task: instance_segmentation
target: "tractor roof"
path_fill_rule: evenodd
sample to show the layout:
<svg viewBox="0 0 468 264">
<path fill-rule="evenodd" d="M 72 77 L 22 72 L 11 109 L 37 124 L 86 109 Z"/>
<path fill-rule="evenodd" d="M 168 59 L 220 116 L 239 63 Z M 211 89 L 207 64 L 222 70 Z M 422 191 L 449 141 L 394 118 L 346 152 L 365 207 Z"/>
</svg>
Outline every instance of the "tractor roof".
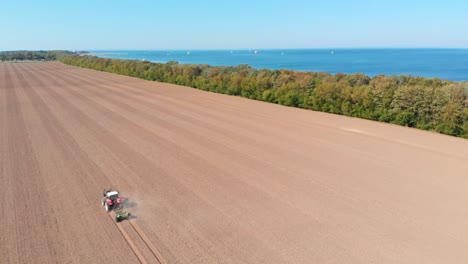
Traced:
<svg viewBox="0 0 468 264">
<path fill-rule="evenodd" d="M 106 196 L 107 194 L 107 198 L 108 197 L 115 195 L 118 195 L 118 192 L 116 191 L 110 191 L 112 192 L 107 192 Z"/>
</svg>

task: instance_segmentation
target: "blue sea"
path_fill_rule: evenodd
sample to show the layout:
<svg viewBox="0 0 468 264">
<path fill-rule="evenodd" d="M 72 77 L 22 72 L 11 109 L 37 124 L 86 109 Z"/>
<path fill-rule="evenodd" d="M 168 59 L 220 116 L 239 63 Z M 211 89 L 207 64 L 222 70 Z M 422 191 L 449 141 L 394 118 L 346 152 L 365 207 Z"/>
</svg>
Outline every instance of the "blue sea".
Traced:
<svg viewBox="0 0 468 264">
<path fill-rule="evenodd" d="M 468 81 L 468 49 L 270 49 L 260 50 L 136 50 L 100 50 L 91 51 L 93 55 L 104 58 L 133 59 L 164 63 L 170 61 L 177 61 L 181 64 L 207 64 L 215 66 L 233 66 L 241 64 L 247 64 L 258 69 L 266 68 L 271 69 L 287 69 L 299 71 L 308 71 L 338 73 L 362 73 L 372 76 L 381 74 L 390 75 L 397 75 L 406 74 L 415 76 L 432 77 L 457 81 Z"/>
</svg>

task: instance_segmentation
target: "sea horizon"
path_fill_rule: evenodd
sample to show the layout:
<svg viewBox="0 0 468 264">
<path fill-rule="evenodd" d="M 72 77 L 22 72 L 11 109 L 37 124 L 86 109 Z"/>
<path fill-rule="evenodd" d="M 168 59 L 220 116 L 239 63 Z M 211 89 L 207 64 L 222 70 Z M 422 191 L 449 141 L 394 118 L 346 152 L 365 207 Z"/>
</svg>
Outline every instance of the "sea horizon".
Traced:
<svg viewBox="0 0 468 264">
<path fill-rule="evenodd" d="M 214 66 L 236 66 L 242 64 L 246 64 L 258 69 L 266 69 L 277 70 L 282 69 L 300 71 L 327 72 L 332 74 L 341 73 L 363 73 L 372 77 L 378 75 L 407 75 L 445 79 L 455 81 L 468 81 L 468 48 L 397 48 L 301 48 L 283 49 L 279 48 L 265 49 L 260 48 L 242 49 L 157 49 L 153 50 L 111 49 L 103 50 L 99 49 L 87 50 L 92 55 L 105 58 L 143 60 L 158 63 L 165 63 L 169 61 L 176 61 L 181 64 L 208 64 Z"/>
<path fill-rule="evenodd" d="M 189 50 L 210 51 L 219 51 L 242 50 L 255 50 L 253 49 L 262 50 L 327 50 L 331 49 L 340 50 L 385 50 L 430 50 L 468 50 L 468 47 L 331 47 L 309 48 L 268 48 L 254 47 L 252 48 L 173 48 L 169 48 L 165 49 L 161 48 L 148 49 L 136 48 L 120 48 L 98 49 L 70 49 L 77 51 L 87 51 L 91 52 L 96 51 L 165 51 L 169 50 L 174 51 L 185 51 Z"/>
</svg>

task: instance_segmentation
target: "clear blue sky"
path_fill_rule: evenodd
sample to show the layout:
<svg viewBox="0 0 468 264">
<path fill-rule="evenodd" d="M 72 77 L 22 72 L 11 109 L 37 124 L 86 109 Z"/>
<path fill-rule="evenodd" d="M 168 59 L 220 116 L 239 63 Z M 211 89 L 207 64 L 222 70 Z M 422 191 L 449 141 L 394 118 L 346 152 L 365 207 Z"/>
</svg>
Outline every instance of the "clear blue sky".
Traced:
<svg viewBox="0 0 468 264">
<path fill-rule="evenodd" d="M 357 47 L 468 47 L 468 0 L 381 0 L 331 0 L 323 1 L 281 0 L 257 1 L 253 0 L 217 1 L 200 0 L 188 1 L 129 0 L 29 1 L 18 0 L 12 1 L 5 0 L 0 3 L 0 50 L 37 49 L 231 49 L 258 48 L 324 48 Z"/>
</svg>

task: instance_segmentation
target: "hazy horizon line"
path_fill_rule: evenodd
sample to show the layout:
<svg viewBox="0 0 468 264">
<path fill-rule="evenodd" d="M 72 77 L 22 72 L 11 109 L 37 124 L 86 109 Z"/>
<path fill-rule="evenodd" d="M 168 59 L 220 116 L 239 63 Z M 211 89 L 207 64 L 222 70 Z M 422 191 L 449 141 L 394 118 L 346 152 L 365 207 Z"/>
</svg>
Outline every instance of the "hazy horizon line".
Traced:
<svg viewBox="0 0 468 264">
<path fill-rule="evenodd" d="M 163 50 L 180 51 L 211 50 L 221 50 L 219 51 L 226 50 L 231 51 L 240 50 L 328 50 L 332 49 L 336 50 L 353 49 L 468 49 L 468 47 L 322 47 L 300 48 L 296 48 L 292 47 L 288 48 L 269 48 L 255 47 L 253 48 L 153 48 L 148 49 L 142 48 L 108 48 L 102 49 L 104 48 L 94 49 L 71 49 L 69 50 L 84 51 L 130 51 L 159 51 Z"/>
<path fill-rule="evenodd" d="M 255 48 L 149 48 L 109 48 L 87 49 L 15 49 L 4 49 L 0 50 L 0 52 L 17 51 L 55 51 L 59 50 L 68 51 L 198 51 L 212 51 L 214 50 L 225 51 L 256 50 L 350 50 L 352 49 L 357 50 L 361 49 L 388 50 L 392 49 L 397 50 L 408 49 L 444 49 L 463 50 L 467 50 L 468 47 L 392 47 L 387 47 L 322 47 L 300 48 L 296 48 L 292 47 L 288 48 L 263 48 L 259 47 Z"/>
</svg>

